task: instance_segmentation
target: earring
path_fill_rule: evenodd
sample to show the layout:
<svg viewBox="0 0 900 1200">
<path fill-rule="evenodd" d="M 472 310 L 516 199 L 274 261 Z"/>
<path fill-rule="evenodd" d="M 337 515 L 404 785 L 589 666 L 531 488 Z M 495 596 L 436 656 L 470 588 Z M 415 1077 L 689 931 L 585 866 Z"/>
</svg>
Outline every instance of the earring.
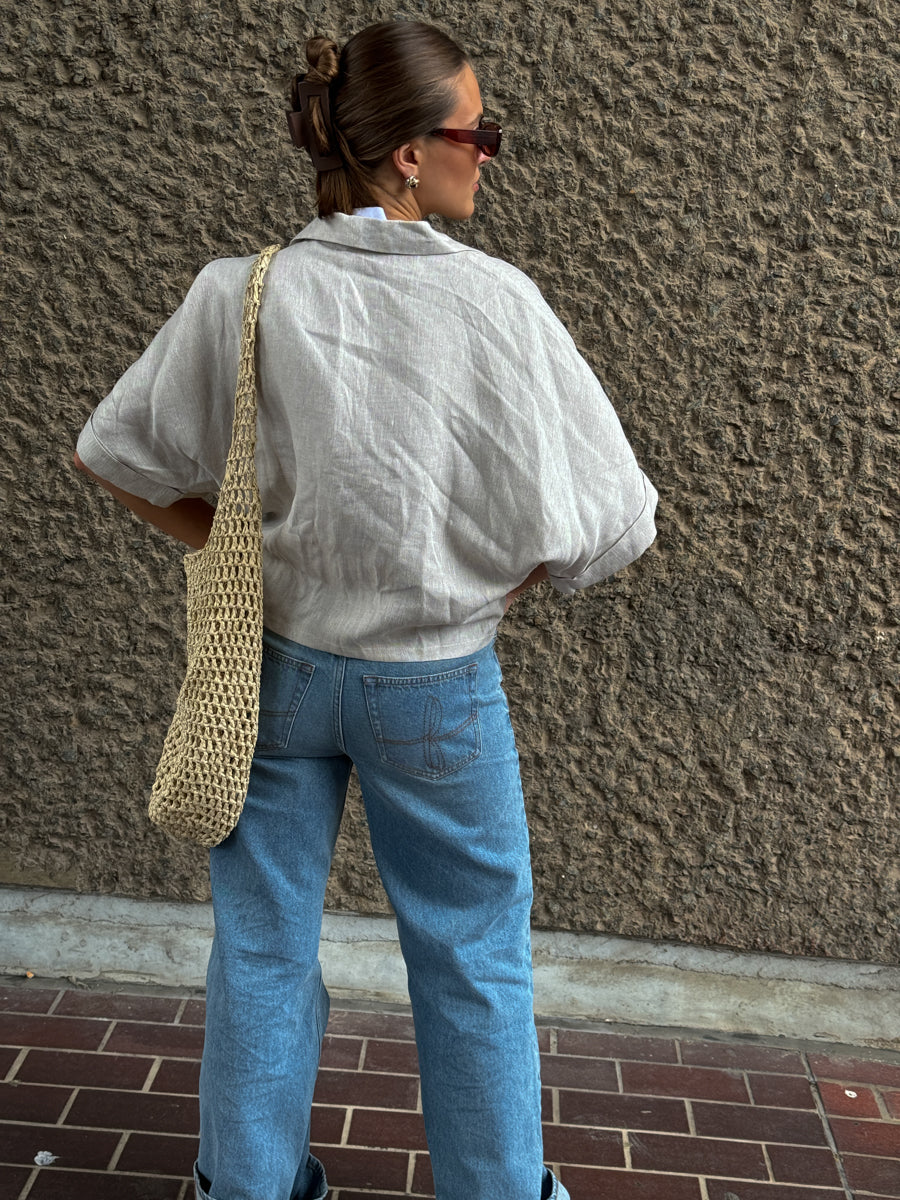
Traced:
<svg viewBox="0 0 900 1200">
<path fill-rule="evenodd" d="M 416 175 L 412 175 L 406 179 L 405 184 L 408 189 L 413 190 L 418 188 L 420 181 Z"/>
</svg>

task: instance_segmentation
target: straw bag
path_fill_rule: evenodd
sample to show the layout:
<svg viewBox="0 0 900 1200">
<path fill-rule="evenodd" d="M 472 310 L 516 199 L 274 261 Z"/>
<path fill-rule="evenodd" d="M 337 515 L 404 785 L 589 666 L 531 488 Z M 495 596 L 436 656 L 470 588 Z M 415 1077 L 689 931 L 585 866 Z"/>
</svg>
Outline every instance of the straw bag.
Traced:
<svg viewBox="0 0 900 1200">
<path fill-rule="evenodd" d="M 171 834 L 211 847 L 222 841 L 236 825 L 244 802 L 257 734 L 262 646 L 262 541 L 261 508 L 255 465 L 257 406 L 255 366 L 256 325 L 265 271 L 279 246 L 270 246 L 261 252 L 251 272 L 244 300 L 240 358 L 231 446 L 209 538 L 204 548 L 184 556 L 187 589 L 187 669 L 156 773 L 149 808 L 150 819 Z"/>
</svg>

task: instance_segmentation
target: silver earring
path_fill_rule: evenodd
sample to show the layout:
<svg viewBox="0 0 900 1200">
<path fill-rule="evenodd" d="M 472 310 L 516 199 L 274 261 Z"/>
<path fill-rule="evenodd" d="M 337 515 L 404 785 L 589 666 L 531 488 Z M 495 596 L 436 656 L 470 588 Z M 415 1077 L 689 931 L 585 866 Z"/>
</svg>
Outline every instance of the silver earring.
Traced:
<svg viewBox="0 0 900 1200">
<path fill-rule="evenodd" d="M 418 188 L 420 181 L 416 175 L 412 175 L 406 179 L 405 184 L 408 189 L 413 190 Z"/>
</svg>

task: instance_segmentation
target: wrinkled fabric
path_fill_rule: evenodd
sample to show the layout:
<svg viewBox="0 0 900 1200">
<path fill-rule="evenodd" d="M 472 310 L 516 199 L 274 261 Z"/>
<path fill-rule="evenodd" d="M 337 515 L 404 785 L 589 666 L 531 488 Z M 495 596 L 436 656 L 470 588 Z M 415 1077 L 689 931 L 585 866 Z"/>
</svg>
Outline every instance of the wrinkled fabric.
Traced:
<svg viewBox="0 0 900 1200">
<path fill-rule="evenodd" d="M 265 625 L 286 637 L 324 651 L 367 659 L 434 659 L 472 653 L 490 643 L 503 612 L 505 596 L 543 562 L 555 587 L 566 594 L 601 580 L 639 556 L 653 540 L 656 492 L 639 467 L 604 390 L 533 283 L 513 266 L 454 241 L 423 222 L 380 221 L 339 214 L 312 222 L 274 259 L 263 294 L 258 337 L 259 403 L 257 465 L 264 512 Z M 242 298 L 253 257 L 217 259 L 201 271 L 180 308 L 93 413 L 78 442 L 79 457 L 100 477 L 159 506 L 220 488 L 229 443 L 239 350 Z"/>
</svg>

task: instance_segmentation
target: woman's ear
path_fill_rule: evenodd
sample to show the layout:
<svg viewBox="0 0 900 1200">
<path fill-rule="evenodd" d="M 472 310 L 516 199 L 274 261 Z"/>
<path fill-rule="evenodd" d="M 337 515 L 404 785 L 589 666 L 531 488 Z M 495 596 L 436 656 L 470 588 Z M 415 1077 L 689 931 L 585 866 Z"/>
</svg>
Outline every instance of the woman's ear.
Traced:
<svg viewBox="0 0 900 1200">
<path fill-rule="evenodd" d="M 396 169 L 404 179 L 417 172 L 420 162 L 420 153 L 414 143 L 410 142 L 402 145 L 392 152 L 392 160 Z"/>
</svg>

